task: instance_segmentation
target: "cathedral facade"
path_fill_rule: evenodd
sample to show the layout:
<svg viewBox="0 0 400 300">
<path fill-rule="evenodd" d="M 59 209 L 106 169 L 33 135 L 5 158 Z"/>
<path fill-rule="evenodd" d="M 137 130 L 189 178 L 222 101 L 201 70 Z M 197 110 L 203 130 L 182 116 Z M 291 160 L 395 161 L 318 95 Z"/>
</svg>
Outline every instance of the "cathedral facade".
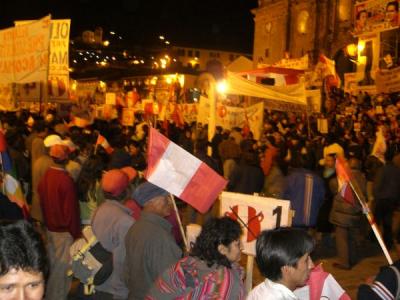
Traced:
<svg viewBox="0 0 400 300">
<path fill-rule="evenodd" d="M 311 63 L 315 63 L 320 53 L 333 58 L 338 52 L 349 44 L 354 43 L 356 39 L 353 35 L 353 17 L 355 0 L 258 0 L 258 7 L 252 11 L 255 23 L 253 55 L 254 68 L 259 64 L 272 64 L 284 58 L 299 58 L 308 54 L 311 59 Z"/>
</svg>

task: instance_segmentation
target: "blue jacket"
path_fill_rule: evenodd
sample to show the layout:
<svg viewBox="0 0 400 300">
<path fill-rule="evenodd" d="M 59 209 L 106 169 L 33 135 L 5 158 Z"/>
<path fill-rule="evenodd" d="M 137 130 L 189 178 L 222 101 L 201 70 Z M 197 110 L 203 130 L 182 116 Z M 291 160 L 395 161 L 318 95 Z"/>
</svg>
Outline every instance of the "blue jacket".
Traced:
<svg viewBox="0 0 400 300">
<path fill-rule="evenodd" d="M 297 169 L 293 169 L 287 177 L 285 181 L 285 185 L 282 198 L 290 200 L 291 204 L 291 209 L 295 210 L 295 214 L 292 225 L 295 226 L 315 226 L 319 210 L 324 200 L 325 192 L 324 182 L 318 175 L 308 170 L 299 168 Z"/>
</svg>

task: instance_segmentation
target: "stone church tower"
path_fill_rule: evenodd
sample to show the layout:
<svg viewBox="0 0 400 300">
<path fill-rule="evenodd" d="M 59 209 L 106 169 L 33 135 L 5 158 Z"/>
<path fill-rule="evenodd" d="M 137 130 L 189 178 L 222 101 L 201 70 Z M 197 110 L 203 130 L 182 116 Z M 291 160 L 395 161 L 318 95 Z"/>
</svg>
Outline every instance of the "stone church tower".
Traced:
<svg viewBox="0 0 400 300">
<path fill-rule="evenodd" d="M 333 57 L 340 50 L 347 45 L 355 41 L 351 33 L 352 27 L 354 0 L 258 0 L 258 7 L 252 11 L 254 15 L 255 24 L 253 56 L 254 68 L 259 63 L 272 64 L 287 56 L 291 58 L 299 58 L 307 54 L 315 61 L 320 53 L 322 53 L 329 57 Z"/>
</svg>

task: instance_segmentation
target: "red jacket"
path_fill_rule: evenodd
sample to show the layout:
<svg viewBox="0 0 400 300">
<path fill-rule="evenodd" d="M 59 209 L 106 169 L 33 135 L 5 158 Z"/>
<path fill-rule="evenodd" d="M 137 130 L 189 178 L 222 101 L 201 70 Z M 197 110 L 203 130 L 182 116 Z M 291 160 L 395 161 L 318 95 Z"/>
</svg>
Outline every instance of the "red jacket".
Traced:
<svg viewBox="0 0 400 300">
<path fill-rule="evenodd" d="M 46 226 L 49 231 L 58 232 L 69 232 L 74 239 L 80 236 L 80 227 L 79 204 L 77 199 L 76 188 L 72 179 L 64 169 L 55 167 L 50 167 L 40 181 L 38 185 L 38 190 L 44 221 Z"/>
</svg>

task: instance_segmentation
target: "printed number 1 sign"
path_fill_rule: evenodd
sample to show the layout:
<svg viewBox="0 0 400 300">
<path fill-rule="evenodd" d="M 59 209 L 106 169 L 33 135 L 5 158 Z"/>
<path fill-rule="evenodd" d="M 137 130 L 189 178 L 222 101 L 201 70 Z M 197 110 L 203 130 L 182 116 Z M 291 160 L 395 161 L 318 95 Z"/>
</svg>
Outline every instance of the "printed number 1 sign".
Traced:
<svg viewBox="0 0 400 300">
<path fill-rule="evenodd" d="M 249 255 L 255 255 L 255 246 L 256 240 L 261 231 L 289 225 L 289 221 L 290 201 L 242 194 L 237 193 L 223 192 L 221 195 L 221 207 L 220 212 L 221 216 L 228 216 L 236 220 L 241 224 L 243 231 L 242 241 L 244 248 L 243 252 Z"/>
</svg>

